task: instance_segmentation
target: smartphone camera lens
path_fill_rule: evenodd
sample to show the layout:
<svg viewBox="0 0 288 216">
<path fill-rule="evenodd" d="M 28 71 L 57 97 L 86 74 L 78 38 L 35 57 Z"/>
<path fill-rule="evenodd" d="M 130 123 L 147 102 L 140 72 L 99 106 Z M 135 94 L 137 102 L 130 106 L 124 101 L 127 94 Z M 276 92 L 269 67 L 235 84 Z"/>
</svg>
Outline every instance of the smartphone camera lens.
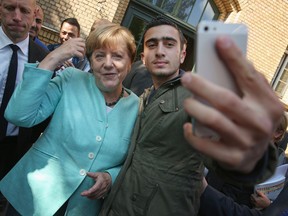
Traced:
<svg viewBox="0 0 288 216">
<path fill-rule="evenodd" d="M 208 25 L 207 27 L 206 25 L 204 28 L 204 31 L 208 31 L 209 29 Z"/>
</svg>

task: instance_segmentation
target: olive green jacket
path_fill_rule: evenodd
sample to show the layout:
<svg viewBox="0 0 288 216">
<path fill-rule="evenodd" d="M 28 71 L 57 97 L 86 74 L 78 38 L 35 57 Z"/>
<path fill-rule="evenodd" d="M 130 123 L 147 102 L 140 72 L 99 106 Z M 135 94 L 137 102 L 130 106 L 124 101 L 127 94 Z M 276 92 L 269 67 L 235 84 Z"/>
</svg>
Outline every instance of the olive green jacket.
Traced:
<svg viewBox="0 0 288 216">
<path fill-rule="evenodd" d="M 138 117 L 134 130 L 130 147 L 126 161 L 120 172 L 112 189 L 109 195 L 105 200 L 100 215 L 105 216 L 109 215 L 112 216 L 174 216 L 197 215 L 200 200 L 204 163 L 204 157 L 189 145 L 183 135 L 183 124 L 191 120 L 183 108 L 183 100 L 192 95 L 181 85 L 180 76 L 162 85 L 158 90 L 153 92 L 153 88 L 145 91 L 141 99 Z M 259 174 L 253 173 L 253 182 L 270 176 L 275 167 L 275 157 L 272 157 L 268 166 L 266 157 L 262 166 L 267 167 L 264 173 L 262 168 Z M 213 162 L 207 162 L 207 166 L 212 168 L 232 182 L 241 181 L 241 175 L 237 173 L 229 172 L 222 169 Z M 243 182 L 251 183 L 251 178 L 243 178 Z"/>
</svg>

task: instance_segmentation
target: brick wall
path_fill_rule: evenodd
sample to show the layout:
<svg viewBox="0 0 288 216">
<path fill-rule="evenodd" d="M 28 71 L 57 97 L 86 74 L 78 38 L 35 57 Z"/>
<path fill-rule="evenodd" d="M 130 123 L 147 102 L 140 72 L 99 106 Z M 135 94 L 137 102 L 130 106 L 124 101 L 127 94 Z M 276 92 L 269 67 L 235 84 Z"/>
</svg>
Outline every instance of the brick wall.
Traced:
<svg viewBox="0 0 288 216">
<path fill-rule="evenodd" d="M 257 70 L 264 74 L 268 81 L 270 82 L 278 68 L 279 64 L 284 53 L 287 48 L 288 41 L 287 32 L 287 28 L 288 18 L 287 14 L 288 8 L 288 0 L 229 0 L 221 1 L 222 7 L 222 11 L 226 11 L 227 15 L 225 22 L 238 23 L 243 23 L 247 25 L 249 29 L 248 46 L 247 55 L 248 59 L 252 61 Z M 287 92 L 281 100 L 286 104 L 288 104 L 288 94 Z M 217 5 L 218 0 L 214 1 Z"/>
<path fill-rule="evenodd" d="M 90 29 L 95 19 L 99 19 L 104 18 L 109 20 L 115 23 L 121 23 L 122 20 L 129 2 L 129 0 L 37 0 L 37 3 L 43 8 L 44 14 L 44 20 L 42 29 L 40 33 L 39 37 L 44 43 L 48 44 L 53 43 L 57 43 L 59 39 L 58 35 L 61 23 L 65 19 L 69 17 L 73 17 L 77 18 L 80 24 L 81 28 L 81 35 L 84 39 L 88 34 Z"/>
<path fill-rule="evenodd" d="M 242 22 L 248 25 L 250 30 L 249 33 L 248 56 L 249 59 L 253 60 L 255 67 L 266 76 L 268 80 L 271 80 L 278 66 L 282 56 L 286 49 L 288 42 L 287 31 L 288 15 L 287 17 L 288 6 L 288 2 L 284 0 L 247 0 L 248 3 L 242 9 L 241 14 L 239 18 L 239 22 Z"/>
</svg>

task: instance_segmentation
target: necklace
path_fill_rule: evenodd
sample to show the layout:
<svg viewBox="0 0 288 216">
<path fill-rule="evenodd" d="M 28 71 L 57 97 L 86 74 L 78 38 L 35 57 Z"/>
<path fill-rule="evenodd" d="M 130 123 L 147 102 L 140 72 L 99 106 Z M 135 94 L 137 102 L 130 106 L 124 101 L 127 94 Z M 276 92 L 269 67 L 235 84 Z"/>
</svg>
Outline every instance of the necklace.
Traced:
<svg viewBox="0 0 288 216">
<path fill-rule="evenodd" d="M 114 101 L 109 103 L 107 102 L 105 102 L 106 106 L 110 107 L 116 105 L 119 100 L 124 96 L 124 89 L 123 87 L 120 95 L 117 99 L 117 100 Z"/>
</svg>

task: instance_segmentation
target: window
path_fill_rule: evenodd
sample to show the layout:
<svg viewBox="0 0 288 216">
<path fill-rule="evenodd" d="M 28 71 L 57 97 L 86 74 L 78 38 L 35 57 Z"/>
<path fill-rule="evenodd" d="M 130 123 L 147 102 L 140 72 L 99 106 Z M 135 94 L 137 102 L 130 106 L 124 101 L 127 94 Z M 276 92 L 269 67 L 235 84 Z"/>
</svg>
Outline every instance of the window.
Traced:
<svg viewBox="0 0 288 216">
<path fill-rule="evenodd" d="M 288 83 L 288 51 L 287 51 L 282 59 L 278 72 L 276 72 L 276 76 L 274 78 L 272 82 L 272 86 L 278 96 L 281 98 L 283 97 L 287 89 Z"/>
<path fill-rule="evenodd" d="M 215 5 L 213 1 L 205 0 L 144 0 L 155 6 L 161 9 L 165 12 L 167 13 L 167 12 L 174 17 L 175 17 L 195 27 L 196 27 L 198 23 L 202 20 L 213 20 L 217 19 L 219 15 L 219 11 L 217 7 Z"/>
</svg>

